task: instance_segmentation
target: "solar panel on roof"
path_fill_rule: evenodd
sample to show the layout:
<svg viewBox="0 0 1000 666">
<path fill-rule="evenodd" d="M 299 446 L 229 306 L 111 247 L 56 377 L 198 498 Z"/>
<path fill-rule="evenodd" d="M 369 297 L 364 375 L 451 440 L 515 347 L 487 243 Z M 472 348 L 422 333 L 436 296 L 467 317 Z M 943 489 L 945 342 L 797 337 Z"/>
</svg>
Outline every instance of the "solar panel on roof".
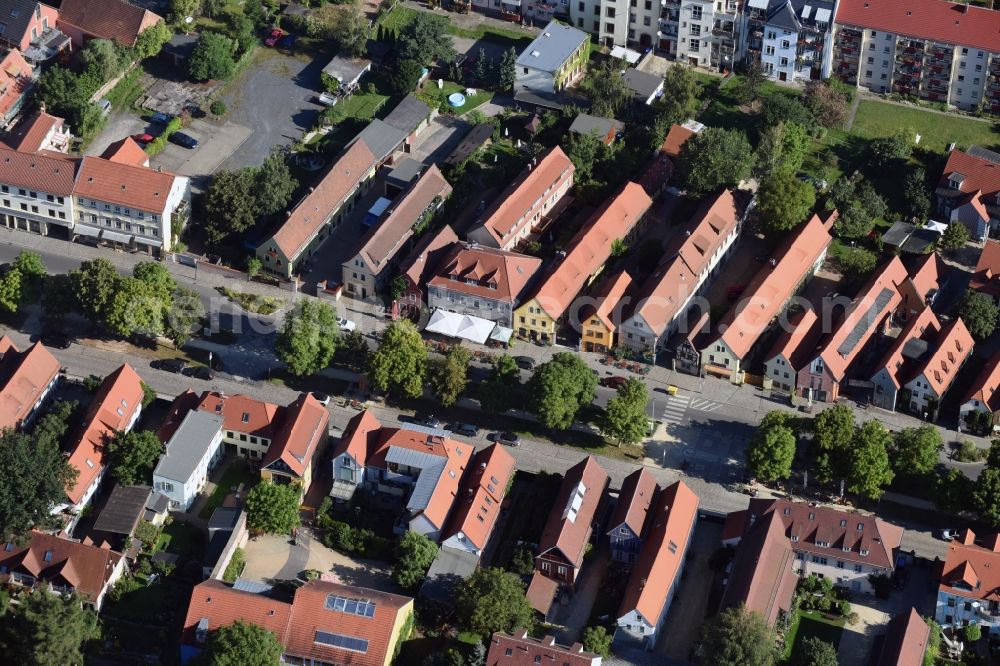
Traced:
<svg viewBox="0 0 1000 666">
<path fill-rule="evenodd" d="M 363 653 L 367 653 L 369 643 L 367 640 L 319 630 L 316 630 L 315 635 L 314 642 L 320 644 L 354 651 Z"/>
<path fill-rule="evenodd" d="M 816 14 L 814 18 L 816 22 L 823 23 L 829 23 L 831 16 L 831 10 L 827 8 L 817 8 Z"/>
<path fill-rule="evenodd" d="M 355 599 L 331 594 L 327 596 L 325 603 L 326 609 L 338 612 L 366 617 L 373 617 L 375 610 L 375 603 L 367 599 Z"/>
<path fill-rule="evenodd" d="M 863 317 L 859 318 L 850 333 L 837 349 L 838 353 L 845 358 L 851 354 L 867 330 L 873 326 L 892 298 L 894 291 L 888 288 L 883 288 Z"/>
<path fill-rule="evenodd" d="M 807 4 L 803 6 L 801 17 L 804 19 L 808 19 L 812 13 L 813 7 Z"/>
</svg>

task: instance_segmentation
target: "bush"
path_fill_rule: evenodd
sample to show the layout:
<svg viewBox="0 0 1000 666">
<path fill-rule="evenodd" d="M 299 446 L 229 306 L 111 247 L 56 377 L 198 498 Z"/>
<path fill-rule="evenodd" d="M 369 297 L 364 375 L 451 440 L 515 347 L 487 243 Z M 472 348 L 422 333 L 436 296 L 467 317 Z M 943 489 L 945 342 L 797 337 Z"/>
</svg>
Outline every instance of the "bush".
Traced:
<svg viewBox="0 0 1000 666">
<path fill-rule="evenodd" d="M 233 553 L 231 558 L 223 574 L 223 580 L 230 583 L 235 582 L 238 577 L 242 572 L 245 566 L 245 557 L 243 549 L 237 548 Z"/>
<path fill-rule="evenodd" d="M 846 618 L 850 615 L 851 611 L 851 605 L 849 601 L 845 600 L 839 600 L 836 604 L 836 609 L 838 614 Z"/>
<path fill-rule="evenodd" d="M 134 533 L 134 537 L 143 543 L 147 547 L 151 547 L 158 539 L 160 532 L 159 528 L 147 521 L 142 520 L 138 525 Z"/>
<path fill-rule="evenodd" d="M 100 387 L 102 383 L 102 378 L 96 375 L 90 375 L 83 379 L 83 387 L 86 391 L 91 392 L 96 392 Z"/>
<path fill-rule="evenodd" d="M 880 574 L 869 575 L 868 579 L 874 588 L 876 596 L 883 599 L 887 599 L 889 596 L 892 589 L 892 580 L 888 575 Z"/>
<path fill-rule="evenodd" d="M 210 105 L 209 109 L 212 114 L 216 116 L 223 116 L 227 112 L 227 108 L 225 103 L 221 100 L 214 100 Z"/>
<path fill-rule="evenodd" d="M 974 643 L 980 640 L 982 636 L 980 624 L 973 623 L 964 627 L 964 635 L 966 640 L 970 643 Z"/>
<path fill-rule="evenodd" d="M 977 447 L 973 442 L 965 440 L 955 452 L 954 457 L 958 462 L 969 463 L 978 462 L 984 460 L 988 454 L 988 450 Z"/>
</svg>

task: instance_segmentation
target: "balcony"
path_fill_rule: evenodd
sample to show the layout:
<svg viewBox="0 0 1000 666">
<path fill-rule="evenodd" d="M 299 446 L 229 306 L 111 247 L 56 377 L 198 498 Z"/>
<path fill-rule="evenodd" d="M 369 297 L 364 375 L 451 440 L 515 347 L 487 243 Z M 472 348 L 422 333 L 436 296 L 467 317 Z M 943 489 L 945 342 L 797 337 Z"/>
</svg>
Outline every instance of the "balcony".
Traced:
<svg viewBox="0 0 1000 666">
<path fill-rule="evenodd" d="M 56 28 L 49 28 L 44 30 L 41 36 L 31 41 L 28 48 L 24 52 L 24 57 L 29 61 L 33 63 L 40 63 L 52 59 L 55 55 L 64 50 L 69 50 L 71 41 L 69 37 Z"/>
</svg>

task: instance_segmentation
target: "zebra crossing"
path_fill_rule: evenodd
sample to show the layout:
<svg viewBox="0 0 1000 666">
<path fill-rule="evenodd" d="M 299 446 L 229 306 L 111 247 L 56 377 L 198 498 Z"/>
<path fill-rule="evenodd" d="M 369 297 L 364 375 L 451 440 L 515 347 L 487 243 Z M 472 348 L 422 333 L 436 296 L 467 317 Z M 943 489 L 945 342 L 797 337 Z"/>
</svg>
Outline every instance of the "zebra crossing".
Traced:
<svg viewBox="0 0 1000 666">
<path fill-rule="evenodd" d="M 723 404 L 718 402 L 690 396 L 676 395 L 670 395 L 666 399 L 660 418 L 664 423 L 671 424 L 678 424 L 682 423 L 688 410 L 692 410 L 702 412 L 711 412 L 720 408 Z"/>
</svg>

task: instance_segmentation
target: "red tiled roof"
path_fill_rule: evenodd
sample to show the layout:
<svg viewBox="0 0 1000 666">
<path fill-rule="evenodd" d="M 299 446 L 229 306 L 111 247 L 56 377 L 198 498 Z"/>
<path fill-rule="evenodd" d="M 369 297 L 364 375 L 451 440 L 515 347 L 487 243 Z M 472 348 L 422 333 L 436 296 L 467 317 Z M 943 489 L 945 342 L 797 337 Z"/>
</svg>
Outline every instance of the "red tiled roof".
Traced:
<svg viewBox="0 0 1000 666">
<path fill-rule="evenodd" d="M 963 534 L 964 538 L 950 541 L 947 554 L 941 569 L 940 590 L 947 593 L 970 599 L 993 600 L 1000 600 L 1000 550 L 997 539 L 988 540 L 985 545 L 976 545 L 975 536 L 970 530 L 970 535 Z"/>
<path fill-rule="evenodd" d="M 281 641 L 284 637 L 291 611 L 291 604 L 265 595 L 237 590 L 219 580 L 209 579 L 195 586 L 191 594 L 182 636 L 182 641 L 187 644 L 197 645 L 196 632 L 199 623 L 203 618 L 208 621 L 207 631 L 211 632 L 239 621 L 256 625 L 272 633 Z"/>
<path fill-rule="evenodd" d="M 1000 242 L 992 239 L 987 239 L 981 252 L 975 271 L 972 276 L 969 285 L 971 289 L 985 293 L 995 298 L 1000 297 Z"/>
<path fill-rule="evenodd" d="M 59 10 L 59 22 L 77 27 L 86 34 L 103 39 L 113 39 L 127 46 L 134 45 L 138 36 L 144 29 L 162 19 L 154 13 L 122 0 L 63 0 Z"/>
<path fill-rule="evenodd" d="M 547 616 L 558 590 L 559 584 L 556 580 L 549 578 L 539 571 L 535 571 L 531 579 L 526 592 L 526 597 L 531 607 L 543 616 Z"/>
<path fill-rule="evenodd" d="M 640 468 L 628 475 L 623 482 L 616 507 L 611 519 L 608 524 L 610 534 L 624 524 L 637 536 L 642 537 L 648 514 L 658 489 L 657 483 L 650 473 L 644 468 Z"/>
<path fill-rule="evenodd" d="M 1000 164 L 966 152 L 956 149 L 951 151 L 938 183 L 938 188 L 949 188 L 949 182 L 954 174 L 959 174 L 964 177 L 957 191 L 968 194 L 979 191 L 985 195 L 995 197 L 1000 190 Z M 994 15 L 998 12 L 989 12 Z M 996 50 L 996 44 L 992 50 Z"/>
<path fill-rule="evenodd" d="M 526 170 L 498 197 L 496 202 L 484 217 L 482 225 L 499 246 L 505 246 L 510 238 L 526 225 L 531 223 L 531 218 L 526 215 L 545 194 L 552 185 L 560 180 L 568 172 L 570 179 L 576 168 L 559 146 L 555 146 L 539 160 L 537 165 Z"/>
<path fill-rule="evenodd" d="M 932 349 L 932 353 L 922 368 L 922 373 L 927 381 L 938 396 L 942 396 L 948 390 L 965 361 L 972 352 L 974 340 L 960 317 L 952 321 L 949 325 L 945 326 Z"/>
<path fill-rule="evenodd" d="M 61 157 L 19 152 L 10 149 L 0 148 L 0 180 L 7 184 L 56 195 L 71 196 L 74 192 L 74 180 L 77 167 L 80 162 L 80 158 Z"/>
<path fill-rule="evenodd" d="M 460 533 L 466 539 L 480 552 L 484 549 L 499 515 L 507 485 L 514 472 L 515 460 L 501 444 L 494 443 L 474 456 L 463 484 L 462 489 L 455 501 L 455 506 L 447 529 L 442 533 L 442 541 Z"/>
<path fill-rule="evenodd" d="M 964 402 L 977 400 L 981 403 L 991 412 L 1000 409 L 1000 354 L 996 354 L 989 362 L 985 364 L 974 382 Z"/>
<path fill-rule="evenodd" d="M 596 212 L 570 242 L 561 261 L 555 269 L 543 279 L 534 296 L 537 303 L 553 320 L 559 320 L 570 306 L 573 300 L 605 264 L 610 257 L 613 241 L 626 238 L 652 205 L 652 201 L 641 186 L 629 181 L 617 195 Z"/>
<path fill-rule="evenodd" d="M 985 50 L 989 53 L 996 52 L 1000 30 L 1000 12 L 969 5 L 953 3 L 942 0 L 843 0 L 838 7 L 835 21 L 839 24 L 872 29 L 911 37 L 927 39 L 949 44 L 955 44 Z"/>
<path fill-rule="evenodd" d="M 110 144 L 101 157 L 112 162 L 134 166 L 143 167 L 149 167 L 149 156 L 137 142 L 129 136 Z"/>
<path fill-rule="evenodd" d="M 157 437 L 161 442 L 165 442 L 169 441 L 189 411 L 198 407 L 200 399 L 190 388 L 175 397 L 172 402 L 167 415 L 156 432 Z"/>
<path fill-rule="evenodd" d="M 267 467 L 279 459 L 299 477 L 304 476 L 306 468 L 317 449 L 328 436 L 329 411 L 309 393 L 303 393 L 292 403 L 285 408 L 285 415 L 281 428 L 277 433 L 262 462 L 262 467 Z"/>
<path fill-rule="evenodd" d="M 564 646 L 557 644 L 552 636 L 536 639 L 529 636 L 527 630 L 519 629 L 510 634 L 496 632 L 491 636 L 486 662 L 487 666 L 534 666 L 539 663 L 560 666 L 596 666 L 601 663 L 601 656 L 584 651 L 582 644 L 576 643 L 571 646 Z"/>
<path fill-rule="evenodd" d="M 672 158 L 678 157 L 685 142 L 698 132 L 674 123 L 671 127 L 660 149 L 661 152 Z"/>
<path fill-rule="evenodd" d="M 556 499 L 551 509 L 539 543 L 538 554 L 542 555 L 551 550 L 557 550 L 572 566 L 579 567 L 582 561 L 595 513 L 607 487 L 609 479 L 607 472 L 599 465 L 593 456 L 588 456 L 577 464 L 567 470 Z M 578 501 L 574 499 L 581 493 L 583 498 Z M 575 512 L 570 508 L 577 505 Z"/>
<path fill-rule="evenodd" d="M 584 323 L 594 317 L 598 318 L 608 330 L 613 331 L 626 319 L 625 305 L 622 300 L 626 292 L 633 283 L 631 276 L 624 270 L 615 275 L 603 279 L 590 298 L 595 301 L 594 305 L 585 305 L 580 309 L 579 320 Z"/>
<path fill-rule="evenodd" d="M 0 428 L 18 428 L 22 420 L 29 415 L 43 393 L 59 373 L 60 365 L 57 359 L 40 343 L 35 343 L 26 352 L 21 352 L 9 337 L 3 336 L 0 340 Z"/>
<path fill-rule="evenodd" d="M 245 395 L 235 395 L 229 396 L 221 392 L 204 391 L 196 408 L 199 410 L 212 412 L 222 415 L 224 420 L 223 429 L 230 431 L 261 437 L 273 440 L 278 423 L 282 418 L 284 409 L 276 405 L 255 399 Z"/>
<path fill-rule="evenodd" d="M 930 628 L 913 607 L 907 612 L 901 613 L 891 620 L 877 661 L 874 666 L 922 666 L 930 633 Z"/>
<path fill-rule="evenodd" d="M 62 127 L 66 120 L 44 112 L 38 112 L 30 118 L 21 122 L 12 135 L 10 145 L 15 150 L 30 153 L 36 152 L 42 149 L 44 142 L 50 131 L 57 126 Z"/>
<path fill-rule="evenodd" d="M 22 571 L 42 580 L 59 586 L 69 583 L 81 597 L 95 603 L 104 591 L 122 557 L 121 553 L 80 543 L 72 540 L 32 530 L 30 542 L 24 546 L 9 542 L 0 552 L 0 581 L 8 581 L 11 573 Z"/>
<path fill-rule="evenodd" d="M 873 376 L 884 368 L 897 389 L 907 383 L 911 377 L 914 363 L 908 361 L 904 354 L 907 343 L 913 340 L 924 340 L 930 342 L 936 339 L 940 331 L 940 322 L 929 306 L 924 308 L 915 316 L 911 317 L 883 358 L 876 367 Z"/>
<path fill-rule="evenodd" d="M 618 615 L 622 617 L 635 610 L 651 625 L 657 625 L 669 595 L 677 581 L 697 517 L 699 501 L 697 496 L 683 481 L 677 481 L 659 494 L 651 512 L 649 533 L 645 540 L 628 582 Z"/>
<path fill-rule="evenodd" d="M 924 300 L 930 291 L 938 289 L 940 276 L 942 271 L 939 256 L 935 251 L 921 258 L 918 264 L 912 267 L 910 274 L 910 280 L 913 285 L 914 289 L 921 298 Z"/>
<path fill-rule="evenodd" d="M 471 244 L 456 244 L 442 260 L 434 275 L 427 281 L 428 286 L 436 286 L 460 293 L 506 302 L 513 304 L 543 263 L 540 258 Z M 476 284 L 471 284 L 466 280 L 474 280 Z"/>
<path fill-rule="evenodd" d="M 346 452 L 362 467 L 368 464 L 369 458 L 373 456 L 378 446 L 382 425 L 371 410 L 366 409 L 351 419 L 345 427 L 339 442 L 334 452 L 334 458 Z"/>
<path fill-rule="evenodd" d="M 103 381 L 89 408 L 81 437 L 69 457 L 69 462 L 79 473 L 74 486 L 66 495 L 73 504 L 78 504 L 93 481 L 103 471 L 104 451 L 108 440 L 128 426 L 136 412 L 141 409 L 144 393 L 141 379 L 132 367 L 125 363 Z"/>
<path fill-rule="evenodd" d="M 0 115 L 6 116 L 11 110 L 24 96 L 32 82 L 32 68 L 24 58 L 19 50 L 15 48 L 9 51 L 0 62 Z"/>
<path fill-rule="evenodd" d="M 157 213 L 162 213 L 166 205 L 166 201 L 177 176 L 168 172 L 145 167 L 111 161 L 100 157 L 83 157 L 73 193 L 77 196 L 113 203 L 139 210 Z"/>
<path fill-rule="evenodd" d="M 347 198 L 350 193 L 360 184 L 367 174 L 376 164 L 377 160 L 364 141 L 355 141 L 345 150 L 331 168 L 304 199 L 299 202 L 271 239 L 287 258 L 293 259 L 333 213 Z"/>
<path fill-rule="evenodd" d="M 817 323 L 819 319 L 813 307 L 808 307 L 792 317 L 789 321 L 789 326 L 785 328 L 766 357 L 767 362 L 781 355 L 796 373 L 800 370 L 809 353 L 815 349 L 816 343 L 822 335 L 822 326 Z"/>
<path fill-rule="evenodd" d="M 435 233 L 425 234 L 416 245 L 414 249 L 400 267 L 400 272 L 407 277 L 412 285 L 421 288 L 431 279 L 433 273 L 441 262 L 442 258 L 459 239 L 450 225 L 446 224 Z"/>
<path fill-rule="evenodd" d="M 774 254 L 772 259 L 755 276 L 747 287 L 738 305 L 730 309 L 720 326 L 722 340 L 738 359 L 744 358 L 802 282 L 811 272 L 832 241 L 827 224 L 817 215 L 813 215 L 810 220 L 786 240 Z"/>
<path fill-rule="evenodd" d="M 729 581 L 723 596 L 722 604 L 724 608 L 744 606 L 749 610 L 758 613 L 772 626 L 777 619 L 780 611 L 789 611 L 798 576 L 793 570 L 795 556 L 789 540 L 784 533 L 784 526 L 778 514 L 770 513 L 762 518 L 748 530 L 737 548 Z"/>
</svg>

